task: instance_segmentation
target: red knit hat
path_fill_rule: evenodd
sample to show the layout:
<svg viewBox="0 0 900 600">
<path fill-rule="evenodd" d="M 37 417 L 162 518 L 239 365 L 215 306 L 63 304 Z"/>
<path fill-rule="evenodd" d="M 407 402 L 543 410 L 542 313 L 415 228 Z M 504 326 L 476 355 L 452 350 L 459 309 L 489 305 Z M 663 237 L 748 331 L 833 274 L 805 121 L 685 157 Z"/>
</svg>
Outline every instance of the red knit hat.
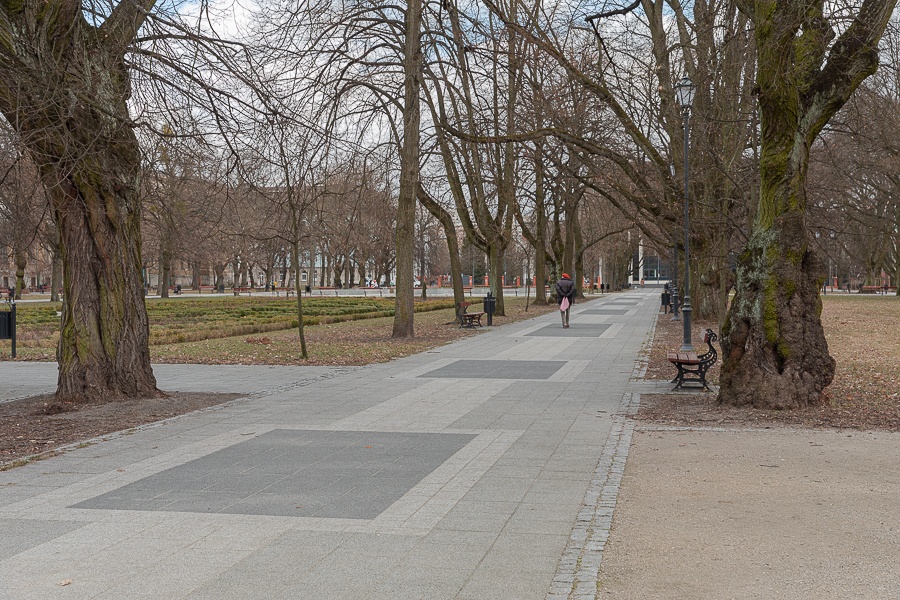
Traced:
<svg viewBox="0 0 900 600">
<path fill-rule="evenodd" d="M 570 276 L 566 273 L 562 273 L 562 278 L 569 279 L 570 279 Z"/>
</svg>

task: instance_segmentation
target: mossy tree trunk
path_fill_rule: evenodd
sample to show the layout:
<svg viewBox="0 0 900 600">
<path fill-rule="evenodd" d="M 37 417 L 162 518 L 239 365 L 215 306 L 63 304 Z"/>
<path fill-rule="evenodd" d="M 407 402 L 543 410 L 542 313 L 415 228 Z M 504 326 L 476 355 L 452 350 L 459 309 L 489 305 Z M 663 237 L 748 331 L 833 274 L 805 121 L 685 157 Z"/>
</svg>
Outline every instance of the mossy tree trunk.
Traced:
<svg viewBox="0 0 900 600">
<path fill-rule="evenodd" d="M 719 402 L 779 409 L 812 405 L 821 401 L 823 389 L 834 379 L 835 361 L 829 354 L 820 319 L 821 302 L 818 294 L 825 272 L 814 251 L 806 226 L 806 181 L 810 148 L 820 131 L 866 77 L 875 72 L 878 62 L 877 44 L 897 0 L 865 0 L 854 20 L 833 44 L 834 33 L 823 12 L 824 1 L 803 2 L 774 0 L 744 1 L 740 7 L 755 23 L 758 56 L 757 83 L 761 129 L 760 190 L 758 208 L 750 239 L 738 262 L 736 293 L 722 329 L 723 363 Z"/>
<path fill-rule="evenodd" d="M 122 397 L 147 397 L 159 394 L 150 364 L 148 342 L 149 332 L 140 271 L 140 151 L 127 110 L 131 86 L 124 56 L 154 0 L 119 3 L 100 28 L 86 22 L 81 1 L 25 2 L 1 1 L 0 6 L 0 110 L 14 127 L 37 164 L 49 197 L 59 235 L 60 254 L 64 267 L 64 299 L 58 356 L 59 368 L 57 395 L 58 400 L 111 399 Z"/>
</svg>

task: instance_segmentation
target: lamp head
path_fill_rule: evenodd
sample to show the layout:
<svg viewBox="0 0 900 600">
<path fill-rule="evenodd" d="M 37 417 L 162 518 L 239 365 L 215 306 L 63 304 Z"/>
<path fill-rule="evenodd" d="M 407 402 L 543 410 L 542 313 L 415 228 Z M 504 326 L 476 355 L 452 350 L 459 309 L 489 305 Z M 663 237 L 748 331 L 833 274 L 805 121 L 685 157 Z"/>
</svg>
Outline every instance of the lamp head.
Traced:
<svg viewBox="0 0 900 600">
<path fill-rule="evenodd" d="M 695 86 L 689 78 L 685 77 L 675 86 L 676 100 L 679 106 L 683 109 L 689 109 L 692 105 L 695 93 Z"/>
</svg>

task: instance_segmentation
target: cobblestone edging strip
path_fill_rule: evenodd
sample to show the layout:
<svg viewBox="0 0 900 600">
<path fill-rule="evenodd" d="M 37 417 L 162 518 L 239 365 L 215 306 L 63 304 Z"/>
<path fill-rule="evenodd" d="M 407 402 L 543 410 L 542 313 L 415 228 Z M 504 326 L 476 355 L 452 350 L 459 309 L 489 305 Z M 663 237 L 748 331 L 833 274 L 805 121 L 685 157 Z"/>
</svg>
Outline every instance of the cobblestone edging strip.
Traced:
<svg viewBox="0 0 900 600">
<path fill-rule="evenodd" d="M 599 592 L 599 576 L 603 551 L 608 540 L 614 512 L 636 422 L 631 417 L 635 415 L 640 403 L 640 393 L 626 393 L 623 397 L 581 508 L 549 591 L 545 600 L 595 600 Z M 633 370 L 632 381 L 644 379 L 649 363 L 649 352 L 658 319 L 654 319 Z"/>
<path fill-rule="evenodd" d="M 546 600 L 593 600 L 597 597 L 602 554 L 609 536 L 613 515 L 634 429 L 634 421 L 629 417 L 636 412 L 639 401 L 639 394 L 627 393 L 623 398 L 619 413 L 614 419 L 613 425 L 564 552 Z"/>
</svg>

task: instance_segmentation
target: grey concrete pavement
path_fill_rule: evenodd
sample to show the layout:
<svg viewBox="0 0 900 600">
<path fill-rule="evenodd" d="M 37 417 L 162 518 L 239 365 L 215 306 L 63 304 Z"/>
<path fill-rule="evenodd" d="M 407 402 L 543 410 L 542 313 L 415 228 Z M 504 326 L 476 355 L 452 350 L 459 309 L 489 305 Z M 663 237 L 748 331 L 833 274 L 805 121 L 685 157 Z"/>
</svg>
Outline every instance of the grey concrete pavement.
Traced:
<svg viewBox="0 0 900 600">
<path fill-rule="evenodd" d="M 163 391 L 237 393 L 252 395 L 266 395 L 287 386 L 293 387 L 318 381 L 353 370 L 346 367 L 311 367 L 222 365 L 172 365 L 165 364 L 152 366 L 159 386 Z M 56 363 L 20 362 L 1 362 L 0 369 L 3 384 L 0 388 L 0 403 L 41 394 L 53 393 L 56 389 L 58 370 Z"/>
<path fill-rule="evenodd" d="M 20 600 L 56 598 L 327 599 L 528 599 L 595 598 L 599 566 L 632 433 L 625 416 L 636 405 L 632 385 L 641 375 L 640 351 L 650 335 L 658 303 L 657 289 L 612 295 L 573 307 L 570 330 L 562 330 L 556 313 L 503 327 L 416 356 L 365 368 L 211 367 L 167 365 L 155 367 L 161 389 L 241 392 L 249 396 L 223 406 L 166 421 L 0 474 L 0 597 Z M 3 394 L 11 398 L 54 389 L 55 365 L 2 363 Z"/>
</svg>

